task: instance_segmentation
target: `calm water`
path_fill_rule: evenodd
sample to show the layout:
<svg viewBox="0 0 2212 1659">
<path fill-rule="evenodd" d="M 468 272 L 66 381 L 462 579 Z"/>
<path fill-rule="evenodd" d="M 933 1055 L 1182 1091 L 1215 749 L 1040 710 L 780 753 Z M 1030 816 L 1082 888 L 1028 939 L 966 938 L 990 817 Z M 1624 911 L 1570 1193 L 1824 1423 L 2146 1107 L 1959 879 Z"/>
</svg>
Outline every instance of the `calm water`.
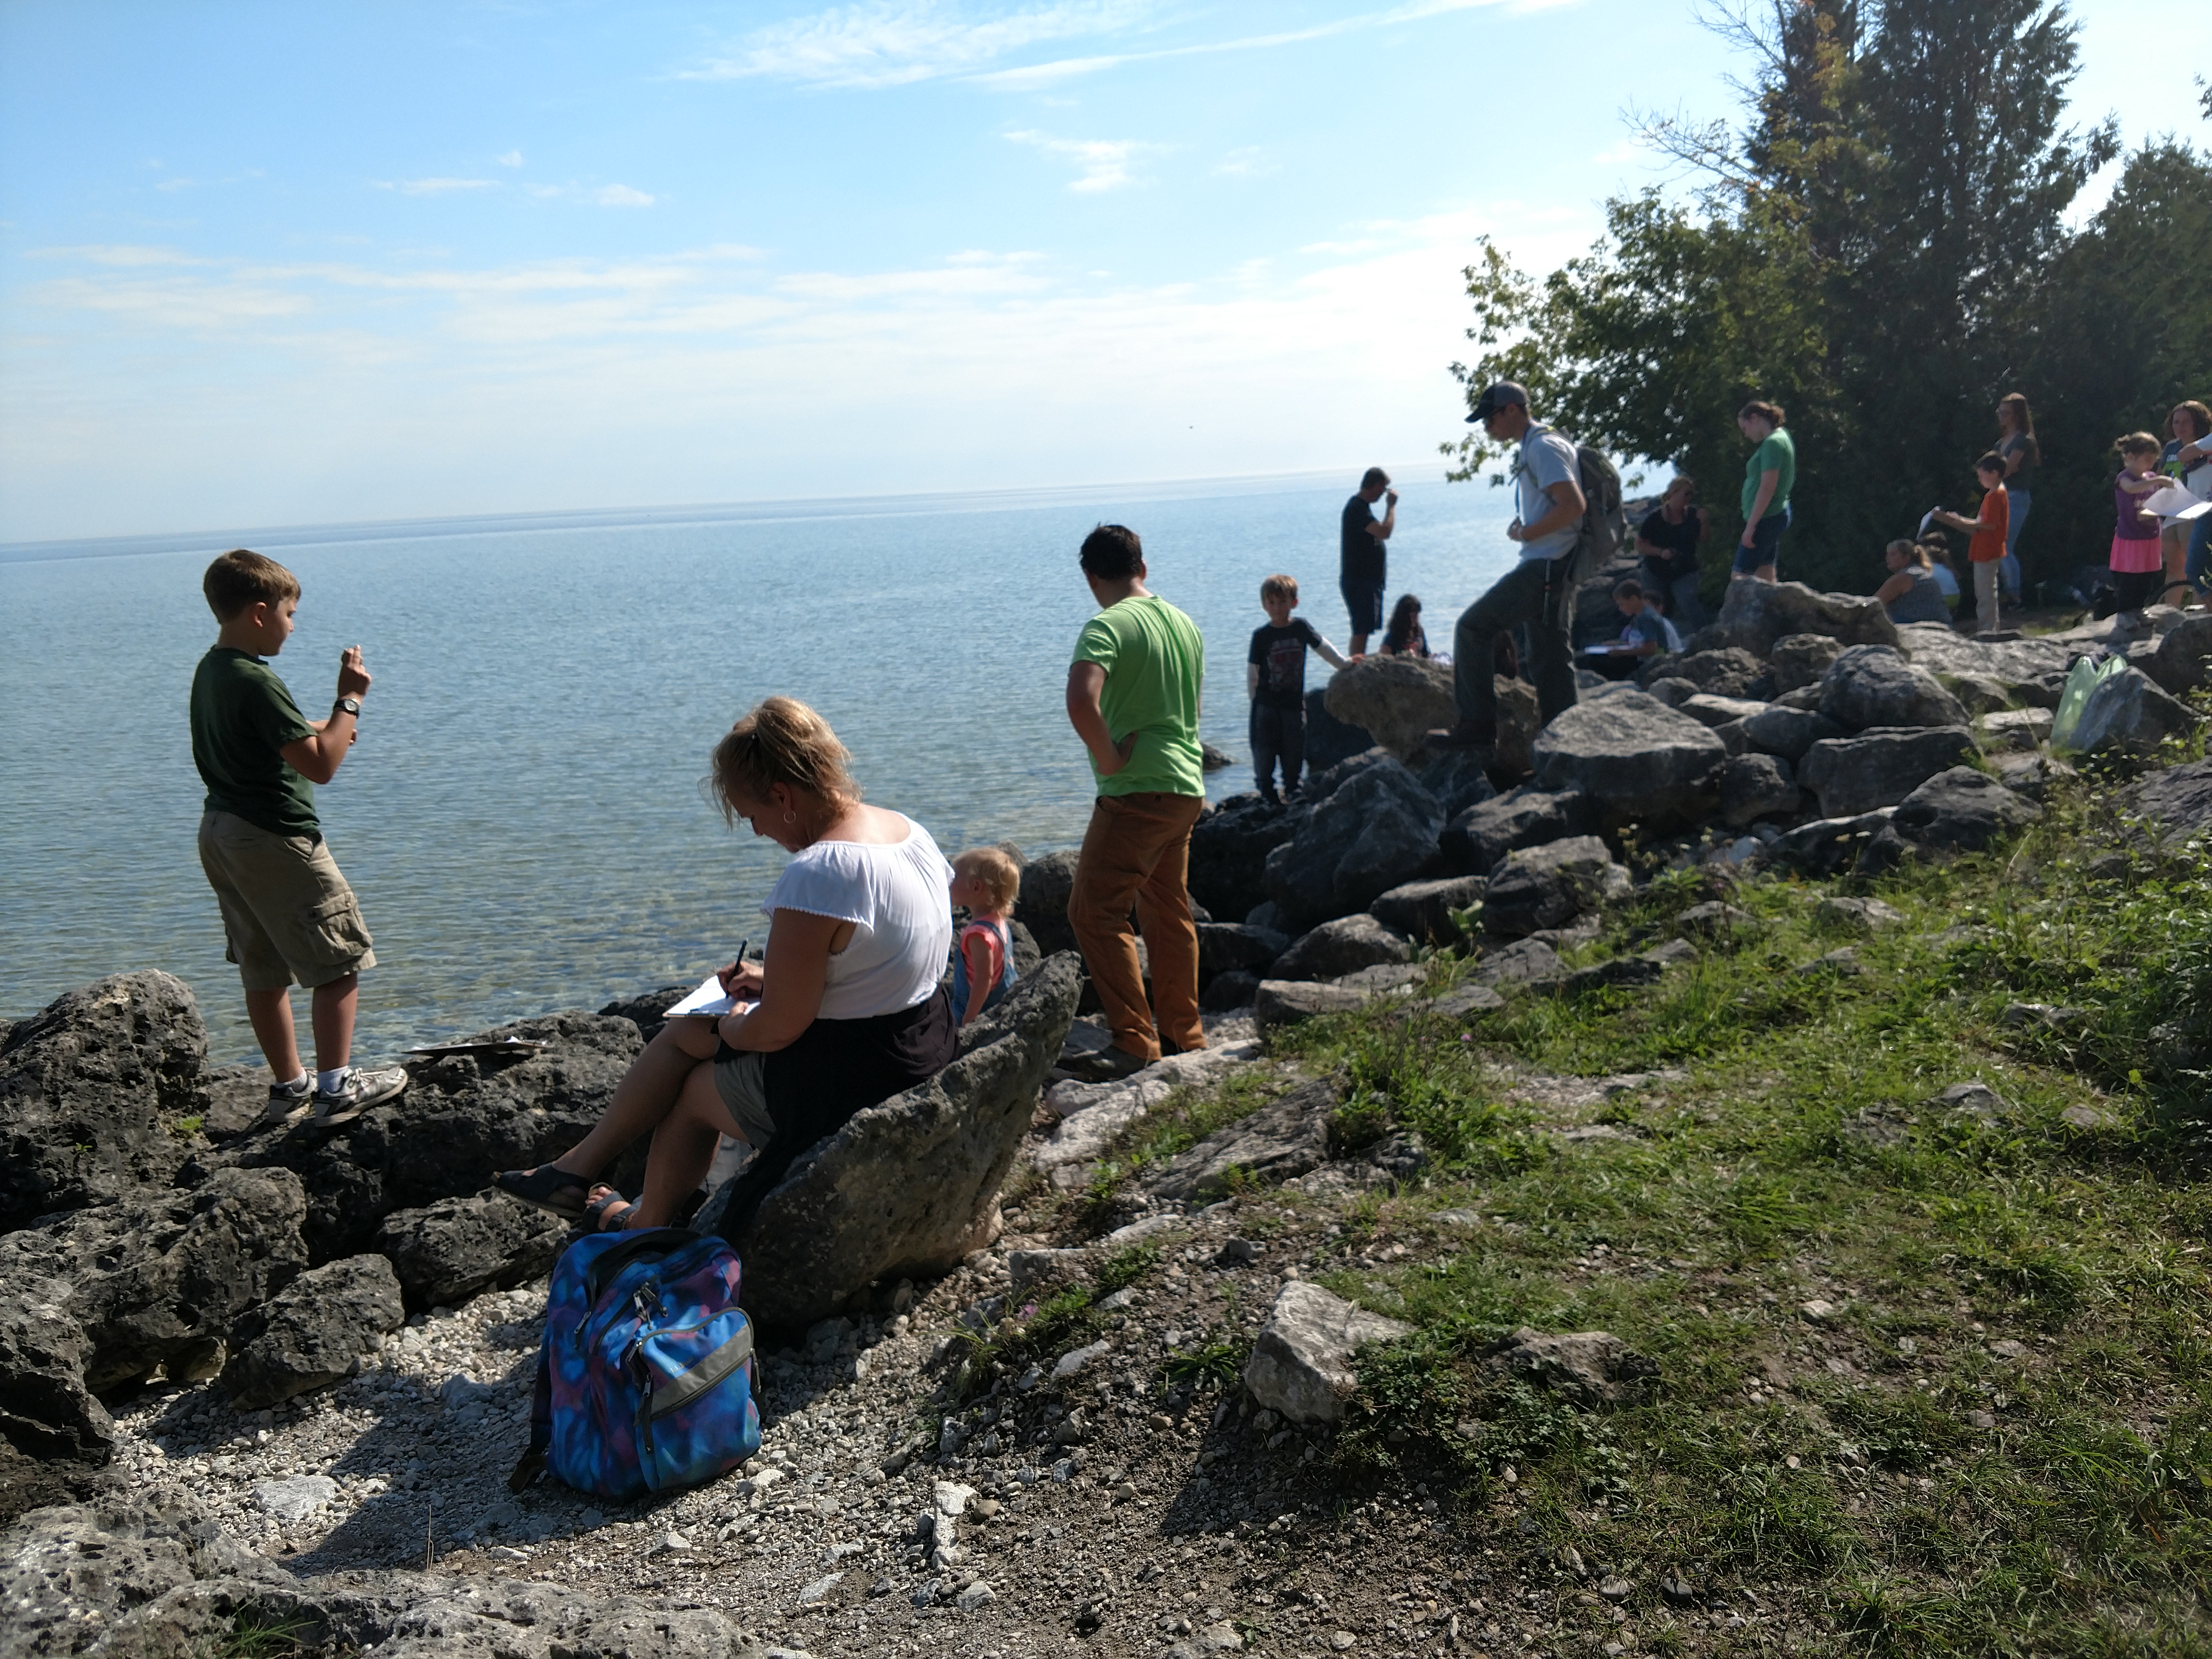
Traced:
<svg viewBox="0 0 2212 1659">
<path fill-rule="evenodd" d="M 326 836 L 362 901 L 381 963 L 363 981 L 362 1055 L 701 975 L 766 925 L 757 911 L 783 856 L 769 843 L 728 831 L 699 789 L 711 746 L 737 714 L 775 691 L 819 708 L 849 746 L 869 798 L 922 821 L 945 850 L 1008 838 L 1035 852 L 1077 843 L 1089 811 L 1088 771 L 1061 710 L 1066 661 L 1092 605 L 1073 561 L 1082 534 L 1102 518 L 1130 523 L 1145 536 L 1153 586 L 1200 623 L 1212 662 L 1204 735 L 1243 757 L 1243 659 L 1262 575 L 1284 568 L 1302 580 L 1305 616 L 1342 647 L 1347 633 L 1334 579 L 1336 520 L 1348 480 L 769 507 L 714 514 L 289 532 L 259 542 L 303 580 L 300 627 L 276 664 L 311 718 L 329 707 L 339 649 L 359 642 L 374 679 L 360 742 L 319 801 Z M 154 550 L 0 559 L 0 1012 L 21 1017 L 70 987 L 112 972 L 158 966 L 194 986 L 220 1058 L 255 1053 L 194 842 L 203 791 L 191 761 L 185 707 L 193 666 L 214 635 L 198 578 L 222 539 L 191 546 L 168 538 Z M 1421 592 L 1432 638 L 1507 562 L 1505 495 L 1486 487 L 1411 484 L 1391 550 L 1393 589 Z M 1215 798 L 1250 787 L 1243 765 L 1210 780 Z"/>
</svg>

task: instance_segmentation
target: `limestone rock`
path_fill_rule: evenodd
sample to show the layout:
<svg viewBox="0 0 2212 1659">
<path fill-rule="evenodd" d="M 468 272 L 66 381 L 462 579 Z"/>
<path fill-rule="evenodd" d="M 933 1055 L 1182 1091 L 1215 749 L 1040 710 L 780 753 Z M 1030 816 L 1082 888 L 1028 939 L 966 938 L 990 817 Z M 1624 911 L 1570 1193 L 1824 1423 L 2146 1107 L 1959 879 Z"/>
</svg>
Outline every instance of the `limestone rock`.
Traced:
<svg viewBox="0 0 2212 1659">
<path fill-rule="evenodd" d="M 1261 980 L 1260 974 L 1252 970 L 1233 969 L 1213 975 L 1200 993 L 1200 1006 L 1202 1012 L 1224 1013 L 1254 1005 Z"/>
<path fill-rule="evenodd" d="M 2100 683 L 2084 706 L 2068 745 L 2070 753 L 2149 756 L 2168 738 L 2186 736 L 2200 724 L 2197 715 L 2132 666 Z"/>
<path fill-rule="evenodd" d="M 1943 623 L 1917 623 L 1899 628 L 1899 649 L 1911 662 L 1942 678 L 1994 685 L 2011 701 L 2043 708 L 2056 708 L 2073 654 L 2079 647 L 2051 638 L 2028 637 L 2002 641 L 1968 639 Z"/>
<path fill-rule="evenodd" d="M 1316 686 L 1306 693 L 1306 729 L 1305 763 L 1310 772 L 1326 769 L 1376 746 L 1376 740 L 1364 727 L 1338 720 L 1328 711 L 1326 687 Z"/>
<path fill-rule="evenodd" d="M 2164 844 L 2175 848 L 2192 836 L 2212 832 L 2212 761 L 2208 759 L 2154 772 L 2130 786 L 2126 794 L 2133 810 L 2150 819 L 2163 831 Z"/>
<path fill-rule="evenodd" d="M 38 1013 L 8 1028 L 0 1052 L 0 1233 L 55 1212 L 75 1208 L 167 1182 L 185 1159 L 184 1146 L 163 1130 L 162 1115 L 198 1115 L 204 1102 L 201 1075 L 207 1052 L 206 1034 L 190 988 L 166 973 L 144 971 L 112 976 L 63 994 Z M 32 943 L 18 938 L 19 954 Z"/>
<path fill-rule="evenodd" d="M 343 1379 L 380 1346 L 382 1334 L 398 1328 L 405 1319 L 401 1287 L 388 1260 L 379 1255 L 366 1255 L 330 1263 L 302 1274 L 240 1328 L 240 1343 L 222 1370 L 222 1382 L 236 1409 L 245 1411 L 265 1407 Z"/>
<path fill-rule="evenodd" d="M 1246 1389 L 1260 1405 L 1297 1424 L 1312 1425 L 1340 1421 L 1358 1386 L 1353 1352 L 1364 1343 L 1392 1340 L 1409 1334 L 1411 1327 L 1359 1308 L 1307 1281 L 1294 1279 L 1284 1285 L 1253 1348 L 1243 1377 Z"/>
<path fill-rule="evenodd" d="M 1556 984 L 1564 977 L 1565 969 L 1555 951 L 1541 939 L 1522 939 L 1483 955 L 1472 976 L 1478 985 L 1519 984 L 1537 987 Z"/>
<path fill-rule="evenodd" d="M 1401 761 L 1409 761 L 1422 747 L 1430 729 L 1450 726 L 1457 719 L 1451 666 L 1428 659 L 1399 655 L 1370 655 L 1334 672 L 1324 688 L 1326 706 L 1332 717 L 1366 730 L 1375 741 Z"/>
<path fill-rule="evenodd" d="M 1379 963 L 1410 963 L 1413 951 L 1405 936 L 1385 927 L 1372 914 L 1362 913 L 1321 924 L 1296 940 L 1275 959 L 1269 977 L 1279 980 L 1329 981 Z"/>
<path fill-rule="evenodd" d="M 2185 616 L 2160 639 L 2152 659 L 2144 670 L 2164 690 L 2177 696 L 2212 682 L 2212 615 Z"/>
<path fill-rule="evenodd" d="M 1628 871 L 1613 861 L 1605 844 L 1596 837 L 1585 836 L 1513 853 L 1490 878 L 1485 896 L 1483 920 L 1488 932 L 1521 937 L 1541 929 L 1558 927 L 1608 900 L 1626 896 L 1631 886 Z"/>
<path fill-rule="evenodd" d="M 1498 793 L 1488 776 L 1481 752 L 1474 750 L 1449 750 L 1420 768 L 1419 775 L 1423 785 L 1436 798 L 1448 819 L 1455 817 L 1470 807 L 1493 798 Z"/>
<path fill-rule="evenodd" d="M 0 1292 L 0 1434 L 31 1456 L 105 1463 L 112 1454 L 115 1426 L 106 1410 L 85 1385 L 84 1376 L 93 1347 L 82 1327 L 66 1306 L 68 1285 L 53 1280 L 12 1276 Z"/>
<path fill-rule="evenodd" d="M 1768 702 L 1700 693 L 1673 705 L 1678 712 L 1717 732 L 1755 716 L 1775 706 Z"/>
<path fill-rule="evenodd" d="M 1153 1196 L 1170 1200 L 1189 1200 L 1218 1194 L 1239 1178 L 1271 1186 L 1318 1168 L 1328 1160 L 1328 1121 L 1340 1098 L 1335 1085 L 1323 1079 L 1302 1085 L 1247 1117 L 1213 1133 L 1157 1169 L 1143 1185 Z"/>
<path fill-rule="evenodd" d="M 1720 901 L 1709 901 L 1691 907 L 1675 918 L 1675 925 L 1685 934 L 1709 939 L 1723 939 L 1756 928 L 1756 918 L 1751 914 Z"/>
<path fill-rule="evenodd" d="M 1841 641 L 1832 636 L 1819 634 L 1787 635 L 1777 641 L 1768 653 L 1779 695 L 1820 684 L 1831 665 L 1844 649 Z"/>
<path fill-rule="evenodd" d="M 1365 1005 L 1374 997 L 1372 991 L 1326 983 L 1264 980 L 1257 987 L 1254 1005 L 1255 1023 L 1261 1032 L 1299 1024 L 1322 1015 L 1348 1012 Z"/>
<path fill-rule="evenodd" d="M 1743 720 L 1742 729 L 1750 750 L 1776 756 L 1794 763 L 1801 761 L 1814 742 L 1849 735 L 1844 728 L 1812 710 L 1798 709 L 1777 702 Z"/>
<path fill-rule="evenodd" d="M 1771 855 L 1778 861 L 1813 875 L 1831 875 L 1854 866 L 1868 844 L 1885 828 L 1895 808 L 1887 807 L 1853 816 L 1816 819 L 1787 830 L 1771 849 Z"/>
<path fill-rule="evenodd" d="M 1765 664 L 1749 652 L 1732 646 L 1657 656 L 1638 671 L 1637 681 L 1647 690 L 1658 679 L 1676 678 L 1690 680 L 1698 693 L 1728 698 L 1742 698 L 1770 672 Z"/>
<path fill-rule="evenodd" d="M 1890 821 L 1889 830 L 1923 850 L 1968 851 L 1983 849 L 1998 836 L 2042 817 L 2041 809 L 1988 775 L 1968 767 L 1949 769 L 1921 785 L 1905 799 Z"/>
<path fill-rule="evenodd" d="M 746 1265 L 746 1305 L 757 1318 L 769 1323 L 805 1324 L 828 1316 L 878 1280 L 941 1275 L 981 1243 L 995 1224 L 997 1195 L 1023 1140 L 1042 1085 L 1073 1024 L 1082 977 L 1079 957 L 1062 952 L 1016 986 L 998 1008 L 981 1018 L 962 1054 L 935 1078 L 854 1115 L 835 1134 L 801 1153 L 750 1215 L 732 1212 L 746 1199 L 740 1176 L 711 1197 L 693 1225 L 729 1236 Z"/>
<path fill-rule="evenodd" d="M 1463 811 L 1449 822 L 1441 837 L 1441 848 L 1449 868 L 1465 874 L 1486 876 L 1512 851 L 1589 833 L 1599 826 L 1595 804 L 1581 793 L 1549 792 L 1524 785 Z"/>
<path fill-rule="evenodd" d="M 1852 817 L 1897 804 L 1927 779 L 1962 762 L 1975 752 L 1971 732 L 1963 724 L 1960 726 L 1869 729 L 1851 738 L 1824 740 L 1814 744 L 1798 769 L 1798 782 L 1816 793 L 1823 817 Z"/>
<path fill-rule="evenodd" d="M 1967 710 L 1927 672 L 1906 661 L 1893 647 L 1860 646 L 1844 651 L 1823 677 L 1820 714 L 1852 732 L 1875 728 L 1965 726 L 1968 722 Z"/>
<path fill-rule="evenodd" d="M 1441 860 L 1437 842 L 1445 823 L 1440 805 L 1401 763 L 1388 757 L 1355 771 L 1324 798 L 1297 811 L 1292 839 L 1268 854 L 1265 866 L 1267 896 L 1304 927 L 1358 911 L 1385 890 L 1434 872 Z"/>
<path fill-rule="evenodd" d="M 1553 1389 L 1574 1403 L 1590 1409 L 1641 1403 L 1650 1398 L 1659 1374 L 1656 1364 L 1607 1332 L 1547 1334 L 1522 1327 L 1497 1346 L 1486 1362 L 1495 1370 L 1528 1377 Z"/>
<path fill-rule="evenodd" d="M 236 1142 L 223 1156 L 249 1166 L 278 1165 L 297 1171 L 307 1192 L 308 1214 L 303 1230 L 313 1261 L 335 1260 L 368 1251 L 386 1214 L 478 1192 L 491 1171 L 536 1166 L 573 1147 L 597 1123 L 617 1083 L 643 1046 L 638 1026 L 627 1018 L 579 1012 L 526 1019 L 474 1035 L 473 1041 L 495 1041 L 510 1036 L 544 1046 L 520 1059 L 458 1057 L 410 1064 L 409 1091 L 334 1132 L 310 1123 Z M 642 1141 L 605 1174 L 611 1184 L 634 1192 L 643 1165 Z"/>
<path fill-rule="evenodd" d="M 1728 761 L 1721 772 L 1719 793 L 1723 819 L 1733 827 L 1742 828 L 1761 817 L 1796 812 L 1802 796 L 1790 762 L 1769 754 L 1747 754 Z"/>
<path fill-rule="evenodd" d="M 1291 944 L 1289 938 L 1273 930 L 1242 923 L 1208 922 L 1198 924 L 1200 970 L 1203 975 L 1229 971 L 1264 969 Z"/>
<path fill-rule="evenodd" d="M 1022 881 L 1014 911 L 1014 920 L 1027 928 L 1045 956 L 1078 948 L 1066 914 L 1078 860 L 1077 852 L 1063 849 L 1026 860 L 1022 870 Z M 1194 864 L 1196 837 L 1194 834 Z"/>
<path fill-rule="evenodd" d="M 1706 727 L 1643 694 L 1631 690 L 1562 712 L 1539 736 L 1534 745 L 1535 782 L 1545 790 L 1580 793 L 1596 803 L 1609 822 L 1674 823 L 1699 816 L 1711 801 L 1711 780 L 1727 757 L 1724 746 Z"/>
<path fill-rule="evenodd" d="M 1822 898 L 1815 907 L 1815 918 L 1823 924 L 1867 933 L 1902 925 L 1905 917 L 1896 908 L 1881 900 L 1844 896 L 1832 896 Z"/>
<path fill-rule="evenodd" d="M 1294 832 L 1297 808 L 1268 805 L 1256 792 L 1237 795 L 1203 812 L 1192 831 L 1187 879 L 1190 894 L 1216 916 L 1245 916 L 1268 898 L 1263 874 L 1268 854 L 1289 841 Z M 1071 931 L 1061 949 L 1075 949 Z M 1063 933 L 1066 892 L 1060 897 Z"/>
<path fill-rule="evenodd" d="M 597 1011 L 603 1017 L 628 1018 L 639 1027 L 641 1036 L 647 1042 L 665 1026 L 665 1012 L 690 993 L 691 985 L 675 985 L 611 1000 Z"/>
<path fill-rule="evenodd" d="M 1481 876 L 1463 876 L 1416 882 L 1397 887 L 1378 896 L 1370 906 L 1370 913 L 1379 922 L 1415 940 L 1437 945 L 1455 945 L 1463 936 L 1453 915 L 1480 902 L 1486 884 Z"/>
<path fill-rule="evenodd" d="M 376 1252 L 390 1261 L 410 1307 L 454 1306 L 489 1288 L 505 1288 L 532 1279 L 548 1271 L 569 1236 L 567 1225 L 551 1216 L 489 1191 L 439 1201 L 426 1207 L 395 1212 L 385 1218 L 375 1237 Z"/>
<path fill-rule="evenodd" d="M 1848 645 L 1868 644 L 1898 645 L 1899 630 L 1881 603 L 1870 596 L 1821 593 L 1796 582 L 1768 583 L 1741 579 L 1729 581 L 1719 617 L 1711 627 L 1698 631 L 1689 642 L 1694 651 L 1733 645 L 1761 658 L 1768 656 L 1780 640 L 1794 635 L 1820 635 Z"/>
<path fill-rule="evenodd" d="M 1984 750 L 1992 752 L 2010 750 L 2033 752 L 2048 741 L 2054 723 L 2051 711 L 2041 708 L 1997 711 L 1982 716 L 1977 722 Z"/>
<path fill-rule="evenodd" d="M 1542 726 L 1540 708 L 1534 687 L 1522 678 L 1493 676 L 1498 724 L 1492 769 L 1498 779 L 1510 781 L 1525 777 L 1534 769 L 1534 743 Z"/>
</svg>

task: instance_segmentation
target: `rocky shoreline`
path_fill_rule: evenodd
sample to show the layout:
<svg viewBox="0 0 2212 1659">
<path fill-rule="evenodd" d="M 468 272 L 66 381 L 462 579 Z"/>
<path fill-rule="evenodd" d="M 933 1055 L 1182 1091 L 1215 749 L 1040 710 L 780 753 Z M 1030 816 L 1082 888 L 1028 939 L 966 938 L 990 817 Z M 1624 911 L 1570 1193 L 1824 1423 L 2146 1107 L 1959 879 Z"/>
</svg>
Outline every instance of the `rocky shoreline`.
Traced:
<svg viewBox="0 0 2212 1659">
<path fill-rule="evenodd" d="M 1206 1653 L 1522 1645 L 1539 1638 L 1504 1569 L 1448 1548 L 1438 1492 L 1387 1480 L 1346 1489 L 1330 1459 L 1362 1343 L 1403 1328 L 1314 1285 L 1319 1273 L 1451 1255 L 1488 1224 L 1480 1214 L 1414 1203 L 1427 1155 L 1415 1135 L 1348 1141 L 1336 1119 L 1344 1079 L 1304 1074 L 1270 1042 L 1288 1026 L 1377 1003 L 1469 1028 L 1513 999 L 1656 983 L 1741 923 L 1727 884 L 1760 871 L 1868 874 L 1975 850 L 2037 818 L 2042 793 L 2075 763 L 2048 752 L 2049 714 L 2075 658 L 2100 649 L 2129 660 L 2086 714 L 2079 747 L 2165 835 L 2212 826 L 2212 763 L 2156 769 L 2162 744 L 2200 728 L 2185 696 L 2212 681 L 2212 616 L 2164 611 L 2049 637 L 1963 640 L 1943 628 L 1894 628 L 1871 601 L 1738 582 L 1713 629 L 1539 732 L 1525 688 L 1508 687 L 1499 751 L 1485 764 L 1423 746 L 1451 711 L 1447 670 L 1383 659 L 1337 674 L 1316 711 L 1357 741 L 1286 808 L 1240 796 L 1202 818 L 1191 850 L 1210 1046 L 1110 1085 L 1054 1079 L 1066 1045 L 1102 1042 L 1063 916 L 1072 855 L 1026 860 L 1018 945 L 1024 984 L 941 1079 L 866 1114 L 795 1168 L 738 1242 L 765 1338 L 763 1451 L 738 1478 L 610 1513 L 548 1482 L 510 1495 L 558 1224 L 481 1190 L 483 1171 L 539 1161 L 580 1136 L 675 992 L 520 1022 L 490 1034 L 538 1045 L 512 1060 L 459 1057 L 416 1064 L 409 1095 L 347 1127 L 262 1127 L 256 1073 L 213 1069 L 188 989 L 149 971 L 70 992 L 0 1042 L 11 1230 L 0 1233 L 0 1425 L 7 1435 L 4 1654 L 203 1652 L 261 1624 L 289 1631 L 275 1650 L 556 1655 L 880 1651 Z M 1656 1367 L 1606 1333 L 1522 1330 L 1484 1362 L 1589 1412 L 1640 1397 Z M 1518 1075 L 1512 1087 L 1561 1146 L 1607 1139 L 1608 1100 L 1665 1097 L 1671 1077 Z M 1636 950 L 1573 966 L 1606 910 L 1668 876 L 1709 880 L 1715 896 Z M 1200 1132 L 1117 1185 L 1101 1177 L 1148 1124 L 1196 1109 Z M 1695 1608 L 1717 1631 L 1786 1619 L 1785 1608 L 1705 1598 Z M 1625 1624 L 1629 1580 L 1589 1574 L 1589 1620 Z M 1346 1227 L 1389 1200 L 1389 1227 Z"/>
</svg>

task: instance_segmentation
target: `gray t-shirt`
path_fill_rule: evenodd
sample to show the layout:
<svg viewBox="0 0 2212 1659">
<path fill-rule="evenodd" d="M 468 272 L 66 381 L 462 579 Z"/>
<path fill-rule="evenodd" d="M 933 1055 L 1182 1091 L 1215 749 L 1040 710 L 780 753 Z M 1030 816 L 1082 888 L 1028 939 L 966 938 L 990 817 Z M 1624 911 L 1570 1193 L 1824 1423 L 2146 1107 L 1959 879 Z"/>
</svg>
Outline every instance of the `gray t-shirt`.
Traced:
<svg viewBox="0 0 2212 1659">
<path fill-rule="evenodd" d="M 1526 527 L 1552 513 L 1555 504 L 1546 491 L 1548 487 L 1564 482 L 1580 483 L 1574 444 L 1547 427 L 1533 422 L 1520 443 L 1512 471 L 1520 521 Z M 1571 521 L 1565 527 L 1534 542 L 1522 542 L 1520 556 L 1522 561 L 1554 559 L 1571 552 L 1577 541 L 1581 526 L 1579 521 Z"/>
</svg>

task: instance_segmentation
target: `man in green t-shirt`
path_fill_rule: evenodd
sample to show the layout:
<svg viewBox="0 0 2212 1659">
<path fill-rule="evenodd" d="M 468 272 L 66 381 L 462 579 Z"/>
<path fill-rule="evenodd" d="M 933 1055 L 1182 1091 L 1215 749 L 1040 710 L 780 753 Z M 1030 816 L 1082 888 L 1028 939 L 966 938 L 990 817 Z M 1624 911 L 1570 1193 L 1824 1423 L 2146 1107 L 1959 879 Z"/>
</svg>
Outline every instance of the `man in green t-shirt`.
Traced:
<svg viewBox="0 0 2212 1659">
<path fill-rule="evenodd" d="M 349 1063 L 360 973 L 376 961 L 354 892 L 334 862 L 319 825 L 313 785 L 330 781 L 356 737 L 362 699 L 372 684 L 357 647 L 342 653 L 334 708 L 325 721 L 308 721 L 265 658 L 278 653 L 291 634 L 301 592 L 297 579 L 280 564 L 245 549 L 221 555 L 204 574 L 203 591 L 219 623 L 218 640 L 198 665 L 189 701 L 193 757 L 207 789 L 198 850 L 223 916 L 228 959 L 239 966 L 250 1021 L 272 1073 L 266 1117 L 279 1122 L 311 1105 L 319 1121 L 339 1122 L 401 1092 L 409 1080 L 404 1068 L 361 1071 Z M 301 1060 L 289 993 L 294 980 L 310 989 L 318 1074 L 312 1085 Z"/>
<path fill-rule="evenodd" d="M 1075 874 L 1066 913 L 1111 1030 L 1112 1043 L 1068 1068 L 1092 1081 L 1124 1077 L 1160 1058 L 1162 1038 L 1185 1052 L 1206 1047 L 1198 1007 L 1198 946 L 1187 884 L 1189 839 L 1205 800 L 1198 724 L 1205 656 L 1202 636 L 1188 616 L 1147 590 L 1140 538 L 1123 526 L 1100 526 L 1081 544 L 1080 564 L 1100 611 L 1081 631 L 1067 680 L 1066 708 L 1088 751 L 1098 792 Z M 1133 902 L 1149 959 L 1154 996 L 1148 1008 L 1130 916 Z"/>
</svg>

